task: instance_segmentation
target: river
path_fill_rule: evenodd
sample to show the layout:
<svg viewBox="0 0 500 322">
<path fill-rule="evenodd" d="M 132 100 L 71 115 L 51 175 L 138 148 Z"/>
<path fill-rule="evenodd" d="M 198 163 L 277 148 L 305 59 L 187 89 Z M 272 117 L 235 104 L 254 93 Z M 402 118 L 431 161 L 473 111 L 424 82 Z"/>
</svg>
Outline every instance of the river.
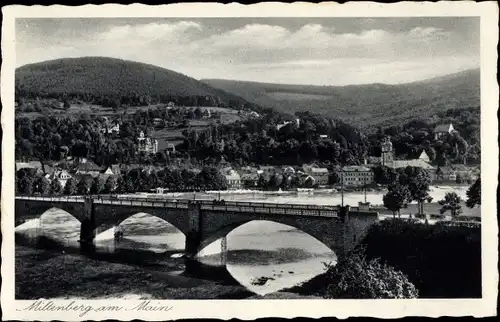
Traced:
<svg viewBox="0 0 500 322">
<path fill-rule="evenodd" d="M 292 227 L 268 221 L 252 221 L 233 230 L 227 236 L 227 270 L 236 281 L 252 292 L 262 295 L 268 294 L 300 284 L 324 272 L 327 264 L 336 264 L 336 254 L 314 238 Z M 96 237 L 96 246 L 98 251 L 112 253 L 118 250 L 133 250 L 165 255 L 166 260 L 180 257 L 184 251 L 185 236 L 176 228 L 163 220 L 144 213 L 138 213 L 119 224 L 125 238 L 118 242 L 114 240 L 114 228 L 99 232 Z M 52 208 L 37 219 L 32 219 L 16 227 L 16 233 L 29 239 L 43 236 L 55 240 L 69 248 L 77 248 L 80 230 L 80 222 L 68 213 L 56 208 Z M 291 193 L 268 193 L 241 191 L 237 192 L 221 192 L 221 198 L 227 200 L 238 200 L 281 203 L 335 205 L 341 202 L 339 194 L 329 191 L 317 192 L 313 194 Z M 209 266 L 219 261 L 221 240 L 216 240 L 197 255 L 199 261 Z M 435 201 L 443 198 L 446 192 L 455 191 L 464 199 L 467 187 L 432 187 L 430 192 Z M 215 192 L 202 194 L 171 194 L 167 197 L 181 198 L 214 199 L 219 194 Z M 364 194 L 358 192 L 344 194 L 344 204 L 355 205 L 364 199 Z M 367 192 L 366 199 L 374 205 L 381 205 L 383 192 Z M 465 207 L 466 214 L 477 214 L 478 209 L 470 211 Z M 172 270 L 171 274 L 179 274 L 179 270 Z M 165 270 L 172 269 L 167 264 Z M 430 204 L 425 207 L 436 207 Z M 155 195 L 153 197 L 166 197 Z"/>
</svg>

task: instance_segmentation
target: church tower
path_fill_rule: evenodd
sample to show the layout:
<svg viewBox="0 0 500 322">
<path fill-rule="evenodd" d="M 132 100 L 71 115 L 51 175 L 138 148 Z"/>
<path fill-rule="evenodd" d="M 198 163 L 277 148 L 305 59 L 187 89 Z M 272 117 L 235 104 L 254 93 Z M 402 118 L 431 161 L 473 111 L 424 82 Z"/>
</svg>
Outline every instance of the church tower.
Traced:
<svg viewBox="0 0 500 322">
<path fill-rule="evenodd" d="M 385 166 L 392 166 L 393 162 L 393 151 L 392 144 L 389 138 L 386 137 L 382 142 L 381 145 L 381 164 Z"/>
</svg>

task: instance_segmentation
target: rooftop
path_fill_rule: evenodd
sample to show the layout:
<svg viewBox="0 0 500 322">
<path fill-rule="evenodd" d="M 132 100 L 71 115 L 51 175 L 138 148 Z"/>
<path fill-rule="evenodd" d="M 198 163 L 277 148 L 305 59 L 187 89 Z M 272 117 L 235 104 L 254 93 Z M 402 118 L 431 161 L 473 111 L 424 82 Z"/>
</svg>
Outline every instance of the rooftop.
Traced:
<svg viewBox="0 0 500 322">
<path fill-rule="evenodd" d="M 365 166 L 345 166 L 341 169 L 345 172 L 366 172 L 371 171 L 371 169 Z"/>
<path fill-rule="evenodd" d="M 414 159 L 412 160 L 394 160 L 392 164 L 393 169 L 394 168 L 404 168 L 408 166 L 415 167 L 419 167 L 425 169 L 435 169 L 435 167 L 434 167 L 428 163 L 420 159 Z"/>
<path fill-rule="evenodd" d="M 452 128 L 452 124 L 450 123 L 448 124 L 443 124 L 437 125 L 435 129 L 434 128 L 434 132 L 449 132 L 450 128 L 451 126 Z"/>
</svg>

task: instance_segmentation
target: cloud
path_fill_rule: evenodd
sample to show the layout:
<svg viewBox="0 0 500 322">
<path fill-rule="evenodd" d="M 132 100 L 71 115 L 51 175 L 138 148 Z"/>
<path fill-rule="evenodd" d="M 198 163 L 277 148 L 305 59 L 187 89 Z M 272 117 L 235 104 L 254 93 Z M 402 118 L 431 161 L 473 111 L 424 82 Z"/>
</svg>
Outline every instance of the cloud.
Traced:
<svg viewBox="0 0 500 322">
<path fill-rule="evenodd" d="M 408 32 L 408 36 L 415 38 L 423 39 L 427 39 L 435 37 L 445 37 L 449 35 L 450 34 L 444 31 L 444 30 L 440 28 L 430 27 L 416 27 L 414 28 Z"/>
<path fill-rule="evenodd" d="M 114 26 L 99 35 L 98 38 L 105 41 L 118 41 L 122 40 L 133 41 L 148 41 L 160 39 L 178 40 L 182 36 L 191 31 L 201 31 L 202 27 L 199 23 L 191 21 L 182 21 L 174 23 L 155 23 L 132 25 L 126 25 Z"/>
</svg>

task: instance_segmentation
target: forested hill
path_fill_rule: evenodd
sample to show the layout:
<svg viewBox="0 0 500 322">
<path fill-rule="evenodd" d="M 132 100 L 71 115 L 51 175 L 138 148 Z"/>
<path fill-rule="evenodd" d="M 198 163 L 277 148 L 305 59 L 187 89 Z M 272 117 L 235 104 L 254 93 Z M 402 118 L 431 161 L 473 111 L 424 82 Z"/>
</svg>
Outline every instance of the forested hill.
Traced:
<svg viewBox="0 0 500 322">
<path fill-rule="evenodd" d="M 225 106 L 242 107 L 260 109 L 256 104 L 250 104 L 239 96 L 214 88 L 195 79 L 173 71 L 155 66 L 136 62 L 104 57 L 84 57 L 80 58 L 66 58 L 25 65 L 16 69 L 16 97 L 47 97 L 59 99 L 65 97 L 80 99 L 98 104 L 112 100 L 125 104 L 135 105 L 144 103 L 171 101 L 180 105 Z"/>
<path fill-rule="evenodd" d="M 286 112 L 309 111 L 329 117 L 339 118 L 353 125 L 367 129 L 375 129 L 374 125 L 388 126 L 397 124 L 402 125 L 415 117 L 426 118 L 452 108 L 480 107 L 480 73 L 478 68 L 458 73 L 417 82 L 395 85 L 378 84 L 337 86 L 288 85 L 213 79 L 201 80 L 208 85 L 222 89 L 240 96 L 251 102 Z"/>
</svg>

